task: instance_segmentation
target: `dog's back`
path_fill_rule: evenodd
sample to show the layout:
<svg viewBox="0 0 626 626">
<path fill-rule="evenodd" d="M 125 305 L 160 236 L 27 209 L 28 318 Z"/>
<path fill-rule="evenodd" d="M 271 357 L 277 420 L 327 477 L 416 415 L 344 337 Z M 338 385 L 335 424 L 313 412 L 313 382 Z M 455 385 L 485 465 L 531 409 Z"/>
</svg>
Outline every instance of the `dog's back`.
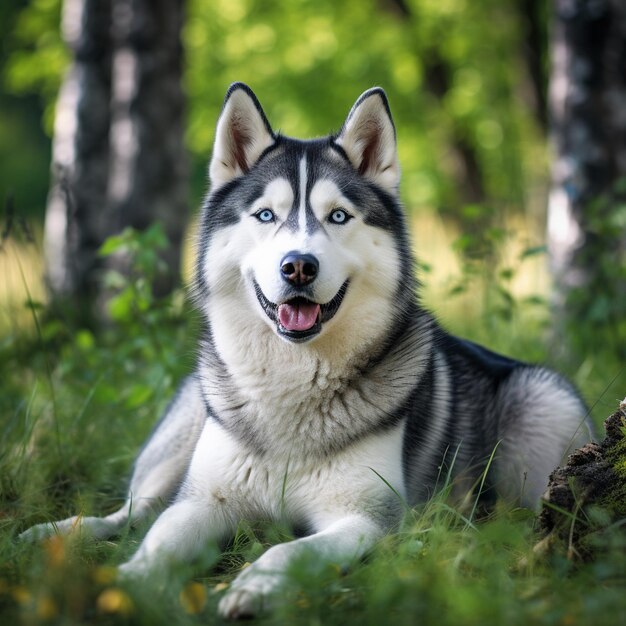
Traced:
<svg viewBox="0 0 626 626">
<path fill-rule="evenodd" d="M 424 375 L 419 392 L 415 394 L 414 409 L 408 417 L 403 451 L 407 490 L 411 503 L 424 501 L 451 478 L 457 480 L 454 491 L 462 495 L 471 492 L 491 502 L 498 496 L 535 508 L 546 485 L 547 476 L 571 450 L 589 441 L 591 428 L 586 407 L 570 383 L 551 370 L 526 364 L 495 353 L 472 342 L 454 337 L 437 328 L 433 340 L 432 360 Z"/>
</svg>

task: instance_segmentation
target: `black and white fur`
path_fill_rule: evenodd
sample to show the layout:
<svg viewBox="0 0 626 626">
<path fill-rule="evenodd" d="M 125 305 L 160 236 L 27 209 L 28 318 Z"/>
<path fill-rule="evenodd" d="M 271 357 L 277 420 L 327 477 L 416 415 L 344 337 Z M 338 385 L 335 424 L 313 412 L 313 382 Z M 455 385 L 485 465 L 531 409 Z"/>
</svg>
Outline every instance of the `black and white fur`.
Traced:
<svg viewBox="0 0 626 626">
<path fill-rule="evenodd" d="M 570 384 L 552 371 L 516 362 L 446 333 L 418 303 L 408 233 L 398 194 L 400 175 L 394 128 L 385 94 L 378 87 L 362 94 L 338 134 L 306 142 L 274 134 L 252 90 L 236 83 L 228 91 L 218 125 L 210 169 L 211 189 L 204 206 L 199 232 L 196 298 L 206 320 L 195 372 L 186 379 L 136 461 L 126 504 L 117 512 L 104 518 L 79 517 L 31 528 L 24 536 L 36 537 L 81 527 L 102 538 L 146 516 L 158 501 L 171 502 L 151 528 L 134 557 L 119 569 L 125 577 L 146 577 L 170 561 L 192 561 L 209 541 L 228 539 L 241 519 L 282 519 L 307 532 L 304 537 L 272 547 L 236 578 L 218 605 L 221 615 L 232 618 L 257 614 L 275 601 L 289 563 L 307 549 L 320 558 L 344 563 L 360 556 L 399 522 L 403 508 L 398 493 L 409 504 L 421 503 L 435 492 L 442 466 L 448 468 L 461 488 L 472 492 L 495 453 L 484 491 L 535 508 L 550 473 L 568 451 L 589 439 L 584 406 Z M 312 270 L 307 274 L 298 259 L 310 260 Z"/>
</svg>

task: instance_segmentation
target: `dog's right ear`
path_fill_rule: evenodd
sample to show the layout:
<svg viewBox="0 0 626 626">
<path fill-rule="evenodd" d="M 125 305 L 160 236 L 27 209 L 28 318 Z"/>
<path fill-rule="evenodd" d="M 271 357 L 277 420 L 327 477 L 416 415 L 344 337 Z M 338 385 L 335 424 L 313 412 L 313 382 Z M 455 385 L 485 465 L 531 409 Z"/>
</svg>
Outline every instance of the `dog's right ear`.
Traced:
<svg viewBox="0 0 626 626">
<path fill-rule="evenodd" d="M 214 147 L 209 169 L 212 192 L 236 177 L 243 175 L 253 166 L 263 152 L 275 142 L 275 136 L 257 98 L 248 86 L 242 83 L 233 83 L 228 90 L 217 126 Z"/>
<path fill-rule="evenodd" d="M 397 195 L 400 177 L 400 169 L 397 152 L 395 130 L 385 92 L 380 88 L 372 88 L 361 95 L 350 112 L 340 132 L 335 139 L 336 143 L 342 147 L 351 163 L 359 173 L 388 191 L 393 195 Z"/>
</svg>

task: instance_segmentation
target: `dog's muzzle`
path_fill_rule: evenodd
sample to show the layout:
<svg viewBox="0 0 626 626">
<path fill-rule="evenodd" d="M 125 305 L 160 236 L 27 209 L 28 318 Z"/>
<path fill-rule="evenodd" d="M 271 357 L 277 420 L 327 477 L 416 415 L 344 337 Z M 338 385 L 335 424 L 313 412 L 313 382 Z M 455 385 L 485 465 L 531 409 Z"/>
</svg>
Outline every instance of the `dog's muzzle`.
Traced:
<svg viewBox="0 0 626 626">
<path fill-rule="evenodd" d="M 253 284 L 258 301 L 266 314 L 276 325 L 279 335 L 293 342 L 302 342 L 307 341 L 319 334 L 324 324 L 334 317 L 342 302 L 349 285 L 349 278 L 345 281 L 333 299 L 326 303 L 317 303 L 300 295 L 278 304 L 267 299 L 257 282 L 253 278 Z"/>
</svg>

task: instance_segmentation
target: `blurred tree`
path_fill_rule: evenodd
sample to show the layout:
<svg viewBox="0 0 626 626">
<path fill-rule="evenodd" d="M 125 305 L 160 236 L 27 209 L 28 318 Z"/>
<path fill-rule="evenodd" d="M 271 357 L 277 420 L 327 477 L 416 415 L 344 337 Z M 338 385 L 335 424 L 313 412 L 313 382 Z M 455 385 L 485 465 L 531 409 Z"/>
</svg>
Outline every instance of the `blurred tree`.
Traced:
<svg viewBox="0 0 626 626">
<path fill-rule="evenodd" d="M 53 296 L 64 299 L 69 297 L 84 304 L 83 314 L 102 289 L 100 272 L 103 262 L 98 256 L 98 250 L 106 238 L 128 226 L 142 230 L 155 221 L 161 222 L 171 244 L 165 255 L 168 270 L 156 285 L 157 292 L 166 294 L 179 279 L 181 241 L 186 219 L 186 158 L 183 143 L 182 46 L 179 38 L 183 20 L 183 0 L 64 0 L 62 33 L 74 56 L 60 90 L 55 117 L 53 148 L 53 178 L 46 215 L 45 245 L 49 286 Z M 124 258 L 112 260 L 116 268 L 124 270 Z"/>
<path fill-rule="evenodd" d="M 98 249 L 110 231 L 110 212 L 107 201 L 110 151 L 109 147 L 112 55 L 113 49 L 111 34 L 112 7 L 110 0 L 64 0 L 62 27 L 63 36 L 75 58 L 65 76 L 56 105 L 52 161 L 53 179 L 49 194 L 45 225 L 45 241 L 47 276 L 49 287 L 54 296 L 92 295 L 97 292 L 97 282 L 94 275 Z"/>
<path fill-rule="evenodd" d="M 556 152 L 552 173 L 552 186 L 549 205 L 548 235 L 557 286 L 558 307 L 564 325 L 593 326 L 593 340 L 598 341 L 602 330 L 608 333 L 604 340 L 615 348 L 623 359 L 626 355 L 626 5 L 622 0 L 555 0 L 552 45 L 553 60 L 550 91 L 552 138 Z M 570 333 L 573 339 L 584 339 L 583 332 Z"/>
</svg>

